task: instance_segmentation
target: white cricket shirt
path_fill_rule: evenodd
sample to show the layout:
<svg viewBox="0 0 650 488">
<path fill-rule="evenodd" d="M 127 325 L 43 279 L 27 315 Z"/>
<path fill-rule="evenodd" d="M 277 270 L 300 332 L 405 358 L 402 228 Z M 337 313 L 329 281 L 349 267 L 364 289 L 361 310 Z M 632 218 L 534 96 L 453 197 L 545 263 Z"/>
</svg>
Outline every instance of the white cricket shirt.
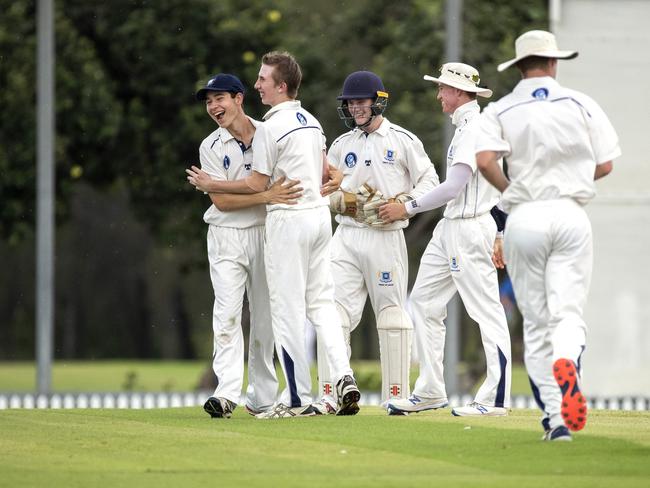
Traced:
<svg viewBox="0 0 650 488">
<path fill-rule="evenodd" d="M 201 168 L 215 180 L 230 181 L 245 178 L 251 175 L 253 158 L 251 146 L 245 147 L 244 143 L 234 138 L 226 128 L 218 128 L 202 141 L 199 151 Z M 266 214 L 264 205 L 258 205 L 248 208 L 222 212 L 212 204 L 204 214 L 204 221 L 209 224 L 218 226 L 236 228 L 246 228 L 254 226 L 264 225 Z M 261 123 L 248 117 L 255 127 L 259 127 Z"/>
<path fill-rule="evenodd" d="M 472 170 L 472 177 L 465 187 L 456 198 L 448 202 L 443 217 L 451 219 L 476 217 L 487 213 L 499 201 L 500 193 L 489 183 L 485 179 L 477 169 L 475 145 L 480 113 L 480 108 L 477 102 L 473 100 L 457 108 L 452 115 L 452 123 L 457 127 L 447 153 L 447 164 L 449 168 L 455 164 L 461 163 L 469 166 Z"/>
<path fill-rule="evenodd" d="M 328 161 L 339 168 L 345 175 L 340 189 L 354 193 L 365 183 L 380 191 L 385 198 L 390 198 L 402 193 L 408 193 L 414 198 L 426 193 L 439 184 L 438 176 L 419 139 L 412 133 L 384 118 L 378 129 L 369 134 L 357 127 L 337 138 L 329 148 Z M 356 222 L 352 217 L 337 215 L 336 219 L 340 224 L 358 227 L 368 227 L 368 225 Z M 382 230 L 392 230 L 406 227 L 409 220 L 401 220 L 385 226 L 372 228 Z"/>
<path fill-rule="evenodd" d="M 323 164 L 323 152 L 325 148 L 325 136 L 318 120 L 301 106 L 300 101 L 285 101 L 271 108 L 264 116 L 264 122 L 258 127 L 253 143 L 253 167 L 255 171 L 270 176 L 272 183 L 283 176 L 291 180 L 300 180 L 300 185 L 303 189 L 303 194 L 296 205 L 268 205 L 267 210 L 272 211 L 280 208 L 294 210 L 312 208 L 329 205 L 329 200 L 321 196 Z"/>
<path fill-rule="evenodd" d="M 504 208 L 507 212 L 513 205 L 527 201 L 572 198 L 583 206 L 595 195 L 594 175 L 596 165 L 612 160 L 621 154 L 617 135 L 605 113 L 593 99 L 579 92 L 562 87 L 553 77 L 535 77 L 521 80 L 510 94 L 488 105 L 481 116 L 476 152 L 490 150 L 502 153 L 507 159 L 510 183 L 502 198 Z"/>
</svg>

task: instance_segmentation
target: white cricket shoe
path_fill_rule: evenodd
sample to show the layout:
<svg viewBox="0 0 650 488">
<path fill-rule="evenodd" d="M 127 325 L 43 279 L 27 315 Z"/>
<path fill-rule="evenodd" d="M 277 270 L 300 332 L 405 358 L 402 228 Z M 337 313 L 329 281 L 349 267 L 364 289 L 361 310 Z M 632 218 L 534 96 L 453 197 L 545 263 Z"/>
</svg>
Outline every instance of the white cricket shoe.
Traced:
<svg viewBox="0 0 650 488">
<path fill-rule="evenodd" d="M 298 407 L 289 407 L 279 402 L 274 408 L 256 415 L 256 419 L 271 419 L 282 418 L 305 417 L 309 417 L 319 415 L 321 415 L 320 411 L 310 404 Z"/>
<path fill-rule="evenodd" d="M 336 414 L 337 409 L 337 405 L 333 398 L 329 397 L 323 397 L 318 401 L 311 404 L 314 408 L 318 410 L 322 415 Z"/>
<path fill-rule="evenodd" d="M 412 394 L 408 399 L 392 399 L 388 402 L 387 409 L 389 414 L 417 412 L 442 408 L 448 406 L 448 400 L 445 398 L 422 398 Z"/>
<path fill-rule="evenodd" d="M 455 416 L 475 416 L 479 417 L 484 416 L 506 416 L 508 413 L 507 409 L 502 407 L 496 407 L 483 405 L 476 402 L 474 402 L 466 406 L 453 408 L 451 413 Z"/>
</svg>

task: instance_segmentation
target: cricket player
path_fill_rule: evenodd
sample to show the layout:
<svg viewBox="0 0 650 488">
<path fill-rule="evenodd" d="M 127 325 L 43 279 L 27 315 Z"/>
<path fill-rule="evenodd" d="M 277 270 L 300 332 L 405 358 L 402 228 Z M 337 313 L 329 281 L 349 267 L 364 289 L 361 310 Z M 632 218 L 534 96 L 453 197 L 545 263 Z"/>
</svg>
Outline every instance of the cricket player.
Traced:
<svg viewBox="0 0 650 488">
<path fill-rule="evenodd" d="M 614 159 L 621 154 L 616 133 L 606 115 L 595 101 L 580 92 L 563 87 L 556 80 L 558 59 L 571 59 L 577 57 L 577 51 L 558 50 L 554 35 L 548 32 L 536 30 L 524 33 L 515 42 L 516 57 L 498 66 L 500 72 L 515 64 L 523 78 L 508 95 L 486 107 L 480 121 L 481 132 L 477 142 L 477 163 L 485 178 L 502 192 L 504 208 L 509 214 L 504 240 L 504 255 L 524 323 L 525 362 L 534 396 L 543 414 L 544 440 L 571 441 L 571 432 L 584 428 L 587 417 L 587 404 L 580 387 L 580 359 L 586 343 L 586 325 L 582 316 L 589 288 L 592 266 L 592 234 L 589 220 L 583 206 L 596 195 L 594 181 L 611 173 Z M 508 158 L 508 179 L 497 162 L 500 155 Z"/>
<path fill-rule="evenodd" d="M 257 414 L 269 409 L 275 403 L 278 386 L 273 359 L 274 345 L 271 324 L 269 297 L 264 268 L 263 243 L 265 212 L 264 204 L 272 202 L 292 203 L 301 195 L 295 181 L 284 187 L 280 181 L 266 192 L 248 195 L 208 193 L 212 204 L 205 213 L 204 220 L 208 225 L 207 244 L 210 272 L 215 298 L 213 310 L 213 368 L 218 383 L 214 393 L 205 403 L 204 410 L 214 418 L 229 418 L 241 398 L 244 368 L 244 343 L 241 325 L 242 302 L 245 289 L 248 296 L 251 315 L 248 376 L 249 380 L 246 396 L 246 408 L 250 413 Z M 245 177 L 251 174 L 252 156 L 251 144 L 255 130 L 260 123 L 246 116 L 243 109 L 244 86 L 236 76 L 229 74 L 218 74 L 210 79 L 196 94 L 197 99 L 205 102 L 207 113 L 220 126 L 202 141 L 199 152 L 202 171 L 188 170 L 188 179 L 197 189 L 209 192 L 212 180 L 225 181 Z"/>
<path fill-rule="evenodd" d="M 408 220 L 385 224 L 377 216 L 379 205 L 393 200 L 403 202 L 426 193 L 439 183 L 437 174 L 419 139 L 415 135 L 385 118 L 383 114 L 388 102 L 388 95 L 379 76 L 370 71 L 358 71 L 350 74 L 344 81 L 338 111 L 340 117 L 351 130 L 337 138 L 330 147 L 327 156 L 330 163 L 338 167 L 344 174 L 341 189 L 330 196 L 330 204 L 339 224 L 333 238 L 332 255 L 337 307 L 348 344 L 351 333 L 358 325 L 368 295 L 375 313 L 379 337 L 382 374 L 382 401 L 408 397 L 412 323 L 405 309 L 408 275 L 408 259 L 403 230 L 408 224 Z M 325 401 L 332 388 L 332 380 L 324 354 L 318 353 L 320 389 Z"/>
<path fill-rule="evenodd" d="M 437 225 L 422 258 L 416 280 L 410 298 L 420 365 L 420 373 L 411 396 L 405 399 L 394 399 L 389 402 L 389 408 L 402 412 L 416 412 L 444 407 L 448 404 L 443 375 L 446 306 L 454 294 L 458 292 L 471 318 L 477 322 L 480 329 L 486 360 L 487 374 L 472 403 L 452 410 L 455 416 L 507 416 L 510 399 L 511 373 L 511 346 L 506 317 L 500 300 L 497 272 L 492 259 L 497 227 L 490 211 L 500 199 L 499 192 L 485 181 L 478 170 L 475 155 L 476 126 L 480 113 L 477 96 L 489 98 L 493 91 L 480 86 L 479 72 L 470 65 L 453 62 L 440 67 L 440 77 L 425 75 L 424 79 L 438 84 L 438 98 L 444 113 L 449 114 L 456 129 L 447 152 L 447 178 L 443 183 L 419 198 L 403 203 L 386 204 L 380 208 L 379 216 L 383 221 L 392 222 L 447 204 L 443 218 Z"/>
<path fill-rule="evenodd" d="M 287 384 L 276 407 L 259 418 L 268 418 L 318 415 L 323 412 L 312 404 L 310 372 L 304 332 L 305 316 L 315 327 L 319 338 L 323 343 L 336 382 L 337 404 L 336 414 L 351 415 L 358 413 L 360 395 L 350 367 L 340 321 L 334 302 L 334 285 L 330 260 L 331 223 L 327 198 L 322 195 L 332 188 L 323 186 L 328 180 L 328 165 L 325 156 L 325 138 L 320 124 L 296 99 L 302 76 L 300 67 L 291 54 L 283 52 L 272 52 L 264 55 L 255 86 L 264 104 L 272 107 L 264 116 L 264 122 L 258 127 L 253 144 L 253 173 L 247 178 L 233 182 L 220 182 L 220 191 L 251 193 L 264 191 L 268 184 L 284 178 L 300 182 L 303 192 L 295 205 L 268 205 L 265 234 L 265 265 L 270 294 L 272 321 L 277 351 Z"/>
</svg>

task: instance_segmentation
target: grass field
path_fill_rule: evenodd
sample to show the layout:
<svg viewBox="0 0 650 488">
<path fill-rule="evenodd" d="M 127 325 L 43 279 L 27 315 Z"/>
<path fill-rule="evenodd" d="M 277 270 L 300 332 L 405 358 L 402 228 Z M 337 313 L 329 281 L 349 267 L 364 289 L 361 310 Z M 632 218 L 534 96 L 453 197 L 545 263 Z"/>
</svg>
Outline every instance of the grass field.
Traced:
<svg viewBox="0 0 650 488">
<path fill-rule="evenodd" d="M 194 391 L 202 374 L 209 365 L 208 361 L 144 361 L 115 360 L 111 361 L 58 361 L 53 364 L 52 387 L 55 392 L 80 391 Z M 0 391 L 27 392 L 35 390 L 36 367 L 34 362 L 19 361 L 15 362 L 0 362 Z M 357 380 L 362 390 L 369 391 L 380 391 L 381 373 L 378 361 L 354 361 L 352 365 Z M 530 395 L 530 389 L 524 367 L 514 366 L 512 378 L 512 395 Z M 414 384 L 418 372 L 415 366 L 411 372 L 411 384 Z M 316 386 L 316 369 L 312 367 L 312 383 Z M 279 371 L 279 377 L 282 382 L 282 375 Z"/>
<path fill-rule="evenodd" d="M 144 410 L 0 410 L 0 487 L 69 487 L 118 486 L 157 487 L 347 487 L 465 486 L 480 487 L 648 487 L 650 477 L 650 413 L 591 411 L 586 430 L 576 435 L 572 443 L 541 443 L 537 411 L 513 410 L 507 418 L 453 418 L 447 409 L 401 417 L 389 417 L 378 407 L 366 407 L 355 417 L 320 417 L 258 421 L 239 407 L 232 419 L 209 419 L 200 408 Z"/>
</svg>

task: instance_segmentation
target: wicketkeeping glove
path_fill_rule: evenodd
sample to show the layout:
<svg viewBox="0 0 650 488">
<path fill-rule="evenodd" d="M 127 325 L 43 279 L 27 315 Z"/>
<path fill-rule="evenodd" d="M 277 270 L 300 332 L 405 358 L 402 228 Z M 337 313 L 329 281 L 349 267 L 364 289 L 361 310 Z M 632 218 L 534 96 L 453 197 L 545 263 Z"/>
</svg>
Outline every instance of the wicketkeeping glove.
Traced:
<svg viewBox="0 0 650 488">
<path fill-rule="evenodd" d="M 395 196 L 396 197 L 390 198 L 388 199 L 388 203 L 401 203 L 403 204 L 413 199 L 408 193 L 400 193 Z"/>
<path fill-rule="evenodd" d="M 356 194 L 344 191 L 340 189 L 329 195 L 329 205 L 331 212 L 356 218 L 359 206 L 357 202 L 358 198 Z"/>
<path fill-rule="evenodd" d="M 359 212 L 358 210 L 356 220 L 361 223 L 372 226 L 380 226 L 385 223 L 378 217 L 378 212 L 380 207 L 387 202 L 383 195 L 380 191 L 373 188 L 369 184 L 365 184 L 358 189 L 358 194 L 362 195 L 365 199 L 364 203 Z"/>
</svg>

